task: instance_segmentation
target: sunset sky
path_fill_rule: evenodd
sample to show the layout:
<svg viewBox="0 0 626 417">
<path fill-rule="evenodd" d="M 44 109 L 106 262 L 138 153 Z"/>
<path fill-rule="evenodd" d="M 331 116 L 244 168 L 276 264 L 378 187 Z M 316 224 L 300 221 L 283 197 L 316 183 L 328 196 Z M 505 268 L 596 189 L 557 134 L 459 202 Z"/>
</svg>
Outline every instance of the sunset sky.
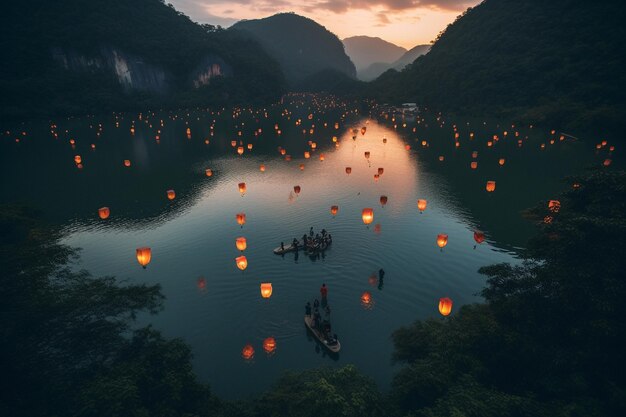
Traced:
<svg viewBox="0 0 626 417">
<path fill-rule="evenodd" d="M 180 11 L 186 14 L 196 22 L 216 24 L 227 27 L 239 20 L 262 18 L 281 12 L 293 12 L 310 18 L 321 24 L 341 38 L 359 35 L 377 36 L 408 49 L 416 45 L 428 43 L 442 30 L 467 8 L 478 4 L 480 0 L 316 0 L 306 1 L 284 0 L 168 0 Z"/>
</svg>

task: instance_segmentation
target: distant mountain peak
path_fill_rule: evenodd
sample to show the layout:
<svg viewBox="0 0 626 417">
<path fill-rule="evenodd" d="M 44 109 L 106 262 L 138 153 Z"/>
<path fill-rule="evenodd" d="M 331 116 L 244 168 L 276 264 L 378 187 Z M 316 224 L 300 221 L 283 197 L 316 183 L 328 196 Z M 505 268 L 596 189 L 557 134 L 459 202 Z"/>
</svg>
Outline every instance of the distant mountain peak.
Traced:
<svg viewBox="0 0 626 417">
<path fill-rule="evenodd" d="M 358 72 L 375 63 L 392 63 L 398 59 L 408 51 L 404 48 L 396 45 L 378 37 L 360 35 L 346 38 L 342 41 L 345 47 L 346 52 L 354 63 Z"/>
</svg>

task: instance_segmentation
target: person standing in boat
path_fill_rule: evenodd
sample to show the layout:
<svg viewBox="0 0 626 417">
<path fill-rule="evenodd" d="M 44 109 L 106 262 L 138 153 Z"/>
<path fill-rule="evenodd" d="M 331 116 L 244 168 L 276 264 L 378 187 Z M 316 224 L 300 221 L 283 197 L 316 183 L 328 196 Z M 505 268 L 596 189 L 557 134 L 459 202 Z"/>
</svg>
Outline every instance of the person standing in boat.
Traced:
<svg viewBox="0 0 626 417">
<path fill-rule="evenodd" d="M 325 299 L 327 297 L 328 291 L 328 290 L 325 283 L 323 283 L 320 289 L 320 291 L 322 299 Z"/>
<path fill-rule="evenodd" d="M 284 252 L 284 242 L 281 242 L 280 246 L 281 252 Z"/>
<path fill-rule="evenodd" d="M 310 227 L 310 228 L 309 234 L 312 238 L 314 235 L 313 227 Z"/>
<path fill-rule="evenodd" d="M 298 242 L 297 238 L 294 238 L 292 242 L 292 246 L 294 247 L 295 251 L 298 251 Z"/>
<path fill-rule="evenodd" d="M 307 235 L 306 232 L 303 236 L 303 244 L 305 248 L 307 245 Z"/>
</svg>

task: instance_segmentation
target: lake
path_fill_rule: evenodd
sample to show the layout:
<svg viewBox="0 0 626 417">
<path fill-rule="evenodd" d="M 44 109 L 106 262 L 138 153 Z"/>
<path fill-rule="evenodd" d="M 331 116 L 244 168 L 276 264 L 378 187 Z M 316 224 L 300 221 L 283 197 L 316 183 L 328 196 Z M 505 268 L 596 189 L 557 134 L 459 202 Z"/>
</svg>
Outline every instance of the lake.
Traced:
<svg viewBox="0 0 626 417">
<path fill-rule="evenodd" d="M 77 266 L 97 275 L 111 275 L 132 283 L 160 284 L 167 299 L 160 315 L 140 317 L 140 324 L 150 323 L 169 337 L 181 337 L 193 348 L 195 372 L 224 398 L 245 398 L 263 391 L 285 370 L 354 364 L 386 390 L 393 376 L 391 332 L 420 318 L 446 319 L 437 312 L 440 297 L 453 299 L 452 315 L 465 303 L 479 302 L 485 278 L 476 271 L 482 266 L 500 262 L 518 262 L 517 253 L 533 232 L 533 224 L 521 217 L 521 210 L 552 197 L 570 185 L 560 180 L 601 158 L 579 140 L 554 132 L 487 119 L 450 119 L 427 111 L 405 117 L 328 98 L 294 95 L 273 106 L 260 109 L 186 110 L 137 114 L 116 114 L 27 123 L 4 133 L 1 148 L 3 202 L 24 203 L 41 209 L 46 219 L 64 229 L 64 243 L 83 249 Z M 333 329 L 343 344 L 339 356 L 330 356 L 308 335 L 303 323 L 304 303 L 318 297 L 321 283 L 328 285 Z M 307 232 L 310 227 L 332 233 L 333 245 L 318 258 L 300 254 L 275 255 L 271 250 Z M 247 238 L 247 268 L 241 272 L 234 259 L 242 254 L 234 244 L 237 237 Z M 136 247 L 151 247 L 152 260 L 145 270 L 136 261 Z M 276 350 L 266 355 L 262 341 L 270 336 L 276 339 Z M 363 208 L 373 208 L 374 222 L 365 226 L 361 216 Z M 272 297 L 261 298 L 260 283 L 272 282 Z M 249 343 L 255 350 L 253 359 L 243 359 L 241 350 Z M 482 230 L 487 238 L 481 245 L 474 242 L 474 230 Z M 436 242 L 438 234 L 448 234 L 448 244 L 441 250 Z M 109 219 L 98 218 L 98 207 L 110 207 Z M 417 209 L 417 199 L 428 200 L 423 214 Z M 240 227 L 235 214 L 244 212 L 247 222 Z M 486 181 L 496 181 L 495 192 L 486 192 Z M 382 286 L 376 275 L 381 267 L 386 272 Z M 240 194 L 238 183 L 246 182 L 246 194 Z M 175 190 L 175 198 L 169 201 L 166 190 Z M 334 204 L 339 207 L 335 217 L 329 211 Z M 74 156 L 79 155 L 82 168 L 78 168 Z"/>
</svg>

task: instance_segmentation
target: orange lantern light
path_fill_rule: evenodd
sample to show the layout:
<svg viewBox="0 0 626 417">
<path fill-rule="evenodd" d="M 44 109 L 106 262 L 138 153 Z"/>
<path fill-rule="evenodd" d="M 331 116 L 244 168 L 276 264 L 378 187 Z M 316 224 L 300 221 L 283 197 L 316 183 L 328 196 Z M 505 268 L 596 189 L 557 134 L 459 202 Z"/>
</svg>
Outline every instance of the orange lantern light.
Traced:
<svg viewBox="0 0 626 417">
<path fill-rule="evenodd" d="M 124 161 L 124 166 L 126 167 L 130 167 L 131 165 L 131 161 L 127 159 L 125 160 Z"/>
<path fill-rule="evenodd" d="M 110 215 L 110 209 L 107 207 L 103 207 L 98 209 L 98 213 L 100 218 L 103 219 L 107 219 Z"/>
<path fill-rule="evenodd" d="M 427 200 L 423 199 L 418 199 L 417 204 L 418 209 L 420 212 L 420 213 L 424 211 L 426 209 L 427 205 Z"/>
<path fill-rule="evenodd" d="M 231 145 L 232 147 L 236 147 L 237 146 L 237 142 L 238 141 L 235 140 L 231 141 Z"/>
<path fill-rule="evenodd" d="M 325 159 L 325 155 L 324 154 L 320 154 L 319 160 L 322 161 L 326 160 Z"/>
<path fill-rule="evenodd" d="M 170 189 L 171 190 L 167 190 L 166 194 L 168 199 L 171 200 L 175 199 L 175 195 L 176 197 L 175 191 Z"/>
<path fill-rule="evenodd" d="M 372 223 L 374 219 L 374 212 L 372 208 L 364 208 L 362 211 L 362 219 L 365 224 L 368 225 Z"/>
<path fill-rule="evenodd" d="M 505 163 L 505 158 L 500 158 L 498 163 L 499 163 L 500 166 L 503 166 Z"/>
<path fill-rule="evenodd" d="M 381 174 L 382 176 L 384 172 L 384 168 L 378 168 L 378 173 L 379 177 Z"/>
<path fill-rule="evenodd" d="M 264 164 L 261 164 L 259 169 L 260 169 L 261 172 L 265 172 L 266 168 Z"/>
<path fill-rule="evenodd" d="M 380 197 L 380 202 L 381 206 L 385 206 L 387 204 L 388 198 L 388 197 L 383 195 L 381 196 Z"/>
<path fill-rule="evenodd" d="M 477 244 L 481 244 L 484 241 L 485 237 L 484 233 L 483 232 L 479 230 L 475 230 L 474 233 L 474 239 Z"/>
<path fill-rule="evenodd" d="M 446 234 L 438 234 L 436 242 L 439 247 L 442 248 L 446 246 L 448 242 L 448 235 Z"/>
<path fill-rule="evenodd" d="M 74 160 L 76 164 L 80 164 L 82 163 L 82 159 L 80 155 L 76 155 L 74 158 Z"/>
<path fill-rule="evenodd" d="M 248 264 L 247 259 L 245 256 L 240 256 L 235 259 L 237 267 L 242 271 L 246 269 Z"/>
<path fill-rule="evenodd" d="M 261 294 L 263 298 L 270 298 L 272 294 L 273 290 L 272 285 L 271 283 L 261 283 L 260 288 Z"/>
<path fill-rule="evenodd" d="M 240 155 L 242 155 L 244 152 L 244 148 L 243 146 L 239 146 L 237 149 L 237 153 Z"/>
<path fill-rule="evenodd" d="M 239 192 L 240 192 L 242 196 L 246 193 L 247 187 L 246 188 L 246 183 L 242 182 L 243 183 L 239 183 L 238 186 Z"/>
<path fill-rule="evenodd" d="M 207 177 L 211 177 L 213 174 L 213 173 L 211 169 L 207 169 L 206 168 L 205 173 Z"/>
<path fill-rule="evenodd" d="M 143 247 L 141 248 L 137 248 L 136 251 L 136 256 L 137 260 L 141 266 L 145 269 L 148 264 L 150 263 L 151 259 L 151 248 L 147 247 Z"/>
<path fill-rule="evenodd" d="M 372 300 L 372 298 L 370 292 L 366 291 L 364 292 L 363 292 L 360 298 L 361 299 L 361 303 L 365 306 L 369 306 L 371 304 Z"/>
<path fill-rule="evenodd" d="M 478 155 L 478 151 L 473 151 L 472 154 L 472 158 L 476 159 Z"/>
<path fill-rule="evenodd" d="M 550 200 L 548 204 L 548 207 L 550 211 L 556 213 L 560 211 L 561 204 L 560 201 L 556 200 Z"/>
<path fill-rule="evenodd" d="M 472 161 L 470 165 L 471 169 L 476 169 L 478 164 L 478 162 L 474 161 Z"/>
<path fill-rule="evenodd" d="M 365 158 L 368 159 L 370 158 L 370 151 L 365 151 L 364 154 Z"/>
<path fill-rule="evenodd" d="M 297 185 L 295 186 L 294 187 L 294 191 L 297 196 L 300 193 L 301 189 L 302 188 L 298 185 Z"/>
<path fill-rule="evenodd" d="M 309 159 L 310 157 L 310 153 L 309 151 L 305 151 L 304 153 L 304 157 L 305 159 Z"/>
<path fill-rule="evenodd" d="M 236 216 L 237 223 L 241 226 L 243 226 L 246 222 L 246 217 L 245 213 L 238 213 Z"/>
<path fill-rule="evenodd" d="M 352 172 L 352 168 L 350 167 L 346 167 L 345 170 L 346 174 L 348 174 L 348 175 Z"/>
<path fill-rule="evenodd" d="M 238 250 L 242 251 L 242 252 L 246 250 L 247 246 L 247 241 L 245 237 L 240 237 L 236 238 L 236 246 Z"/>
<path fill-rule="evenodd" d="M 603 166 L 607 167 L 611 165 L 612 161 L 612 160 L 608 158 L 603 161 Z"/>
<path fill-rule="evenodd" d="M 335 216 L 338 212 L 338 208 L 339 209 L 337 205 L 333 205 L 330 210 L 331 214 L 331 215 Z"/>
<path fill-rule="evenodd" d="M 253 346 L 249 344 L 246 344 L 242 350 L 242 357 L 246 360 L 251 360 L 254 356 L 255 351 L 254 350 Z"/>
<path fill-rule="evenodd" d="M 439 312 L 444 316 L 448 316 L 451 312 L 453 303 L 451 299 L 447 297 L 443 297 L 445 298 L 440 298 L 439 303 Z"/>
<path fill-rule="evenodd" d="M 269 337 L 263 340 L 263 348 L 265 352 L 269 355 L 269 354 L 273 354 L 276 348 L 276 341 L 273 337 Z"/>
<path fill-rule="evenodd" d="M 486 189 L 488 192 L 492 192 L 495 191 L 496 186 L 496 182 L 494 181 L 487 181 L 486 185 Z"/>
</svg>

